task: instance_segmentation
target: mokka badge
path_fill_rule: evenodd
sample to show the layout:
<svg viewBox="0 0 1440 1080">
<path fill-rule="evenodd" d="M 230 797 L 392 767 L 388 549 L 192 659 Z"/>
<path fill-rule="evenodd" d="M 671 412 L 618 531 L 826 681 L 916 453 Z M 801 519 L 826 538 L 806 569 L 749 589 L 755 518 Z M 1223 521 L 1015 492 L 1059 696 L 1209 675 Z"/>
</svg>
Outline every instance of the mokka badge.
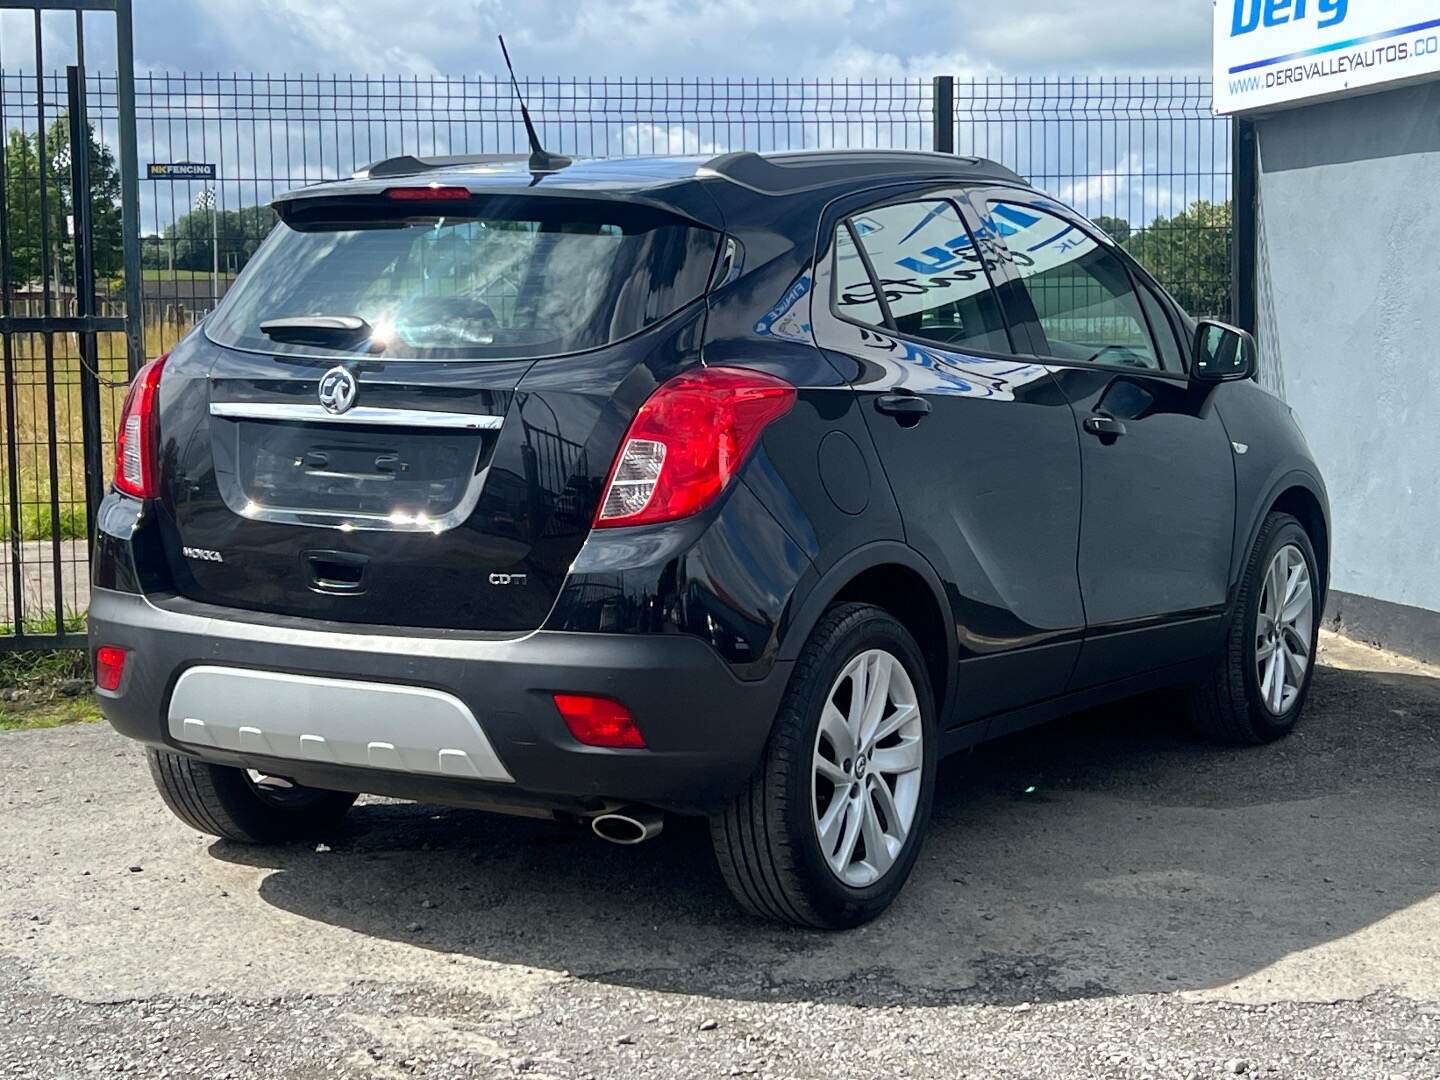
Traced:
<svg viewBox="0 0 1440 1080">
<path fill-rule="evenodd" d="M 319 381 L 318 392 L 319 401 L 323 408 L 334 414 L 342 414 L 348 411 L 355 403 L 358 393 L 358 383 L 354 376 L 346 368 L 338 366 L 326 372 Z"/>
</svg>

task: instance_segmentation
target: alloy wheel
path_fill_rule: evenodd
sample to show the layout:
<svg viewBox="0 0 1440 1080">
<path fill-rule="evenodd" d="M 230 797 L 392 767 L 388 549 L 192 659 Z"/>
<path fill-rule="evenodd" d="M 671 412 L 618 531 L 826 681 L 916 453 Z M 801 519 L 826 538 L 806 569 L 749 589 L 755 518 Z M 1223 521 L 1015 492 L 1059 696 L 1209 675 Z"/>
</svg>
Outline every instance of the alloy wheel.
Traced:
<svg viewBox="0 0 1440 1080">
<path fill-rule="evenodd" d="M 1278 717 L 1288 712 L 1300 695 L 1310 665 L 1314 624 L 1314 591 L 1308 563 L 1298 546 L 1288 543 L 1275 554 L 1264 577 L 1255 633 L 1255 664 L 1261 699 L 1270 713 Z"/>
<path fill-rule="evenodd" d="M 920 802 L 924 756 L 922 720 L 914 685 L 901 660 L 883 649 L 870 649 L 856 656 L 846 665 L 832 685 L 823 710 L 814 745 L 811 795 L 812 819 L 820 849 L 831 871 L 844 883 L 853 887 L 870 886 L 885 876 L 902 852 Z"/>
</svg>

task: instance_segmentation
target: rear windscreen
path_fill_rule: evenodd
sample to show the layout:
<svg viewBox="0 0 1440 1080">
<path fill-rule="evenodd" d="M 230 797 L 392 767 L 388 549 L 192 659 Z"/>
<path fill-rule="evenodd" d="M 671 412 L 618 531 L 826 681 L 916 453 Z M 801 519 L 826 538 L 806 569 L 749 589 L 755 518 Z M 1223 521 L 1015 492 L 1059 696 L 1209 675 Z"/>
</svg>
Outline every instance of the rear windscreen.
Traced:
<svg viewBox="0 0 1440 1080">
<path fill-rule="evenodd" d="M 354 345 L 277 342 L 260 330 L 266 320 L 312 316 L 359 316 L 372 328 L 367 351 L 394 358 L 427 359 L 541 356 L 583 351 L 625 338 L 661 320 L 704 293 L 715 258 L 719 235 L 657 210 L 632 205 L 548 197 L 491 196 L 432 206 L 402 206 L 383 198 L 314 200 L 289 215 L 259 250 L 205 329 L 218 345 L 272 353 L 333 355 L 354 352 Z"/>
</svg>

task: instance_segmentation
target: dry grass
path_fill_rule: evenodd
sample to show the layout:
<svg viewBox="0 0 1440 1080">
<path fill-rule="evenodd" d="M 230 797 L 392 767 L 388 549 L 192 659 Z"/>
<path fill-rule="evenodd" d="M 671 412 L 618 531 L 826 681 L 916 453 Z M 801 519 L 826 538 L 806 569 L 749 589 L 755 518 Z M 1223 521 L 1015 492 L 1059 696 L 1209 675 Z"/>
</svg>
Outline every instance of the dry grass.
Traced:
<svg viewBox="0 0 1440 1080">
<path fill-rule="evenodd" d="M 21 539 L 50 539 L 55 533 L 56 515 L 52 506 L 52 439 L 54 486 L 59 502 L 59 534 L 66 539 L 86 536 L 79 352 L 75 335 L 51 334 L 52 357 L 46 359 L 44 334 L 13 334 L 8 370 L 0 373 L 0 498 L 0 522 L 9 536 L 18 527 Z M 112 385 L 101 384 L 101 457 L 108 478 L 113 462 L 113 438 L 127 378 L 124 337 L 116 332 L 98 335 L 99 374 Z M 183 331 L 167 325 L 146 334 L 146 356 L 156 356 L 174 346 Z M 15 471 L 19 521 L 12 512 L 10 495 L 11 469 L 12 396 Z M 53 381 L 55 392 L 52 418 L 48 390 Z"/>
</svg>

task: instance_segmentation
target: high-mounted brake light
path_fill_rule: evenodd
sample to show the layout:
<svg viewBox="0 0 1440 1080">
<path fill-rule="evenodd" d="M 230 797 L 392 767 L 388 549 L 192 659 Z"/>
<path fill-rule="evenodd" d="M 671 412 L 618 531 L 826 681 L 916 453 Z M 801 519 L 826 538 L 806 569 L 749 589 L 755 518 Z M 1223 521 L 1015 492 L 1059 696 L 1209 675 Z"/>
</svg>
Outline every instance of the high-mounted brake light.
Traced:
<svg viewBox="0 0 1440 1080">
<path fill-rule="evenodd" d="M 594 527 L 617 527 L 665 522 L 689 516 L 706 508 L 724 491 L 767 425 L 791 410 L 796 398 L 796 388 L 777 377 L 746 369 L 715 367 L 690 370 L 667 381 L 645 402 L 633 420 L 613 467 L 596 517 Z"/>
<path fill-rule="evenodd" d="M 401 201 L 453 201 L 470 199 L 472 193 L 466 187 L 433 185 L 435 186 L 394 187 L 386 189 L 385 196 L 392 200 Z"/>
<path fill-rule="evenodd" d="M 157 393 L 168 353 L 143 366 L 136 375 L 124 401 L 118 426 L 113 484 L 120 492 L 142 499 L 155 498 L 159 492 Z"/>
</svg>

